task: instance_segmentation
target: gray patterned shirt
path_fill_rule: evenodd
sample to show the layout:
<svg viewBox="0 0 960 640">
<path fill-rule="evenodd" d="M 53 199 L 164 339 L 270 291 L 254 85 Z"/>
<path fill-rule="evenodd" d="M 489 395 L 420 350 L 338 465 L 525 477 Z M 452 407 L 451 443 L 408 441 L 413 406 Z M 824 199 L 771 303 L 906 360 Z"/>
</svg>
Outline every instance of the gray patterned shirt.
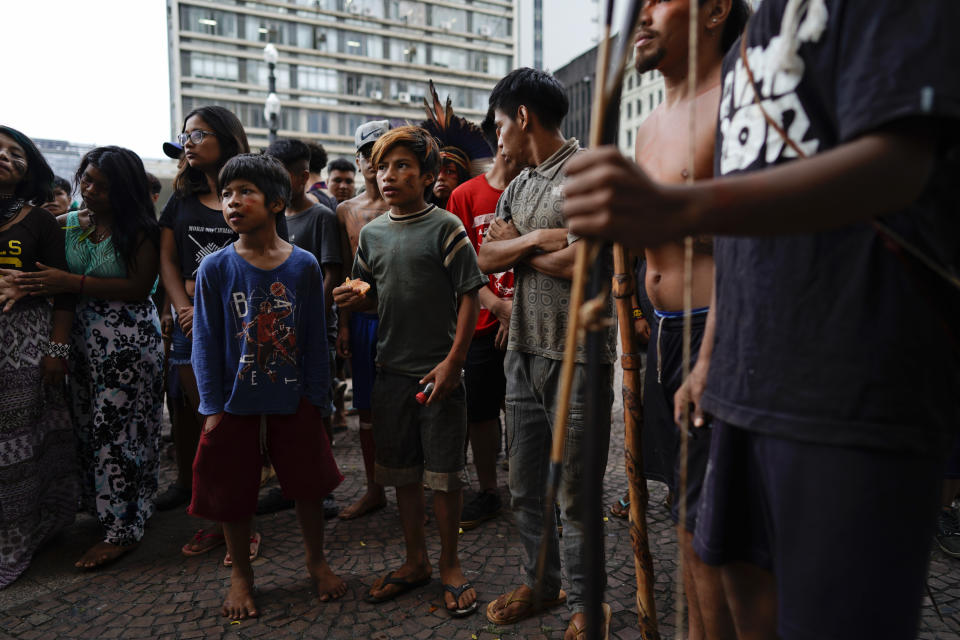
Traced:
<svg viewBox="0 0 960 640">
<path fill-rule="evenodd" d="M 562 360 L 566 335 L 571 281 L 543 274 L 522 261 L 515 265 L 515 293 L 509 333 L 508 349 L 532 354 L 555 360 Z M 566 163 L 580 148 L 577 138 L 569 138 L 556 152 L 537 167 L 524 169 L 508 186 L 498 202 L 497 218 L 512 220 L 521 235 L 543 228 L 564 228 L 565 222 L 562 213 L 563 197 L 561 187 L 565 174 L 563 170 Z M 614 363 L 616 351 L 616 339 L 613 326 L 607 330 L 607 337 L 602 363 Z M 577 348 L 576 362 L 585 363 L 585 349 L 582 343 Z M 568 242 L 572 244 L 579 237 L 568 233 Z M 607 316 L 612 315 L 612 300 L 607 305 Z"/>
</svg>

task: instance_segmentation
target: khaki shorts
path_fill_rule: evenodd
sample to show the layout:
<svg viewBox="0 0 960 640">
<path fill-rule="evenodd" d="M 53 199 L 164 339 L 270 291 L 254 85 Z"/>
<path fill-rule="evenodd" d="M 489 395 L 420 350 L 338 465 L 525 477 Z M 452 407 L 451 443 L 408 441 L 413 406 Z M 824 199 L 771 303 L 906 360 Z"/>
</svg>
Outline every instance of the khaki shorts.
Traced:
<svg viewBox="0 0 960 640">
<path fill-rule="evenodd" d="M 423 387 L 416 377 L 394 374 L 379 368 L 374 383 L 372 396 L 373 432 L 376 449 L 375 479 L 384 486 L 403 486 L 424 481 L 429 488 L 438 491 L 455 491 L 465 486 L 465 449 L 467 429 L 465 394 L 462 383 L 443 402 L 435 402 L 431 406 L 419 405 L 415 396 Z"/>
</svg>

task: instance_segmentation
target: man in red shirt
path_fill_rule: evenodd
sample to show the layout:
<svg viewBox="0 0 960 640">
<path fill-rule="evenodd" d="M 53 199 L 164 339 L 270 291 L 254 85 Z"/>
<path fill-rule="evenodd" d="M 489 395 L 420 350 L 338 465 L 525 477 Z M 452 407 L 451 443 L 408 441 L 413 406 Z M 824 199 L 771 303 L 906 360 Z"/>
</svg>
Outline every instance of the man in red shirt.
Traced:
<svg viewBox="0 0 960 640">
<path fill-rule="evenodd" d="M 468 420 L 468 433 L 481 492 L 463 507 L 460 526 L 467 531 L 497 515 L 501 508 L 496 475 L 496 459 L 501 438 L 499 417 L 505 391 L 505 381 L 503 364 L 512 307 L 514 276 L 512 269 L 502 273 L 489 274 L 489 285 L 479 290 L 481 309 L 465 367 Z M 446 208 L 461 219 L 474 248 L 478 253 L 487 229 L 494 219 L 498 199 L 510 181 L 518 175 L 521 169 L 515 162 L 497 153 L 493 164 L 487 172 L 465 182 L 451 192 Z M 497 148 L 497 138 L 492 116 L 488 115 L 481 126 L 491 148 Z"/>
</svg>

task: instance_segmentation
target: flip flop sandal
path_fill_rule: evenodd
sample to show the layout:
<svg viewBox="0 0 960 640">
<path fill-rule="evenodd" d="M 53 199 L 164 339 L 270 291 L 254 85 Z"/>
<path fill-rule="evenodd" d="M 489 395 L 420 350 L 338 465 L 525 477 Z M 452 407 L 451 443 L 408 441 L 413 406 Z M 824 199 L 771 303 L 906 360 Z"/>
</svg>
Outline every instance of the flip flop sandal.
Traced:
<svg viewBox="0 0 960 640">
<path fill-rule="evenodd" d="M 540 612 L 566 602 L 567 596 L 566 592 L 561 589 L 556 599 L 543 600 L 539 607 L 535 606 L 534 601 L 527 597 L 515 597 L 516 588 L 507 595 L 507 601 L 500 611 L 505 611 L 511 604 L 518 603 L 528 605 L 517 613 L 510 615 L 502 615 L 492 609 L 498 600 L 491 601 L 486 610 L 486 615 L 489 622 L 498 625 L 510 625 L 519 622 Z"/>
<path fill-rule="evenodd" d="M 204 529 L 200 529 L 194 535 L 190 542 L 186 543 L 181 549 L 181 553 L 187 557 L 192 557 L 202 555 L 207 553 L 221 545 L 225 544 L 225 536 L 221 533 L 207 533 Z M 198 548 L 192 548 L 191 545 L 195 545 Z"/>
<path fill-rule="evenodd" d="M 367 603 L 376 604 L 392 600 L 401 595 L 411 590 L 428 584 L 431 580 L 430 576 L 411 581 L 388 574 L 381 582 L 380 588 L 390 585 L 395 585 L 400 587 L 400 589 L 383 596 L 375 596 L 368 592 L 364 599 Z"/>
<path fill-rule="evenodd" d="M 610 512 L 613 516 L 624 519 L 629 517 L 630 500 L 622 498 L 617 500 L 617 504 L 611 505 Z"/>
<path fill-rule="evenodd" d="M 261 533 L 257 532 L 250 536 L 249 545 L 249 559 L 252 563 L 259 555 L 262 538 Z M 223 563 L 224 567 L 232 567 L 233 565 L 232 557 L 228 551 L 224 558 Z"/>
<path fill-rule="evenodd" d="M 604 640 L 609 640 L 609 632 L 612 615 L 611 607 L 606 603 L 602 603 L 603 629 L 601 636 Z M 581 640 L 581 638 L 585 638 L 587 633 L 587 626 L 579 627 L 571 620 L 568 625 L 568 629 L 573 629 L 576 640 Z"/>
<path fill-rule="evenodd" d="M 476 600 L 467 607 L 461 608 L 458 606 L 452 609 L 447 606 L 444 598 L 444 605 L 450 617 L 459 618 L 465 617 L 476 612 L 478 608 L 478 601 Z M 443 589 L 453 595 L 455 604 L 458 605 L 460 598 L 465 591 L 474 588 L 470 581 L 458 587 L 448 584 L 443 584 Z"/>
</svg>

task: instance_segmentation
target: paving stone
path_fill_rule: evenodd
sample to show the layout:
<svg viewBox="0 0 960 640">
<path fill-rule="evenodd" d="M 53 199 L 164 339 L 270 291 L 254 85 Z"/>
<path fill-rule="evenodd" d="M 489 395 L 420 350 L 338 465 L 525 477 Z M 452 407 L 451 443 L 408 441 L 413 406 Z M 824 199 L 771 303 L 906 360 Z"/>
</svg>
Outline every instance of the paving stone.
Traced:
<svg viewBox="0 0 960 640">
<path fill-rule="evenodd" d="M 393 490 L 388 492 L 388 507 L 371 516 L 351 521 L 335 519 L 326 524 L 325 540 L 328 563 L 347 582 L 348 592 L 341 601 L 319 604 L 304 569 L 303 547 L 295 513 L 291 510 L 257 518 L 256 527 L 264 536 L 262 555 L 255 565 L 261 618 L 232 625 L 219 615 L 231 572 L 222 566 L 223 546 L 201 557 L 183 558 L 179 548 L 196 530 L 209 525 L 178 510 L 154 514 L 140 548 L 94 574 L 75 572 L 71 561 L 103 536 L 96 520 L 82 515 L 59 539 L 39 552 L 27 573 L 0 594 L 0 637 L 31 638 L 218 638 L 244 640 L 255 638 L 395 639 L 400 638 L 471 640 L 561 638 L 568 619 L 566 608 L 555 609 L 510 627 L 487 625 L 484 613 L 487 603 L 519 584 L 520 547 L 510 510 L 459 537 L 460 555 L 465 573 L 477 589 L 480 602 L 479 614 L 465 619 L 452 619 L 444 612 L 436 564 L 440 553 L 435 518 L 428 495 L 428 550 L 435 572 L 432 584 L 376 606 L 362 600 L 375 580 L 403 563 L 403 541 Z M 662 638 L 673 636 L 677 545 L 670 515 L 662 503 L 667 492 L 661 484 L 649 483 L 648 530 L 655 571 L 655 599 Z M 614 609 L 610 637 L 622 640 L 640 639 L 634 608 L 634 571 L 628 522 L 609 516 L 605 525 L 608 577 L 607 600 Z M 918 638 L 955 640 L 960 634 L 960 562 L 933 549 L 930 565 L 930 589 L 944 619 L 937 615 L 929 598 L 924 601 Z M 346 480 L 333 493 L 342 507 L 354 502 L 365 489 L 355 416 L 350 418 L 351 430 L 339 436 L 334 451 Z M 614 502 L 627 488 L 622 449 L 623 424 L 617 407 L 605 484 L 604 505 Z M 170 460 L 163 458 L 161 487 L 171 483 L 175 471 Z M 504 505 L 509 505 L 505 471 L 497 465 Z"/>
</svg>

